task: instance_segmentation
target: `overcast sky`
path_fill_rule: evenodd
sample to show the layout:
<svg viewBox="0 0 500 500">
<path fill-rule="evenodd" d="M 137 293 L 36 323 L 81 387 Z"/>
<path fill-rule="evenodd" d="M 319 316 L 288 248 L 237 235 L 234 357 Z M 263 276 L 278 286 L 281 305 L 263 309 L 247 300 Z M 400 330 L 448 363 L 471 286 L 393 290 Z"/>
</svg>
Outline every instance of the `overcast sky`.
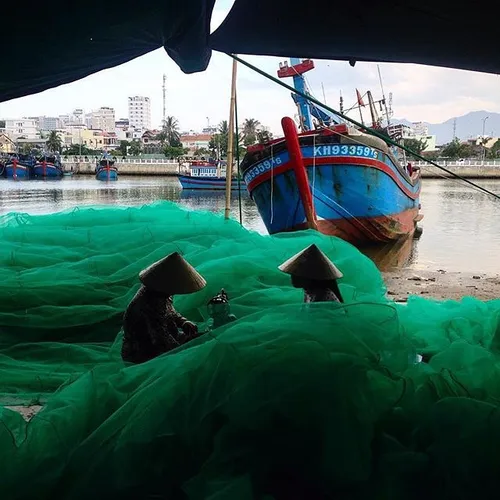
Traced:
<svg viewBox="0 0 500 500">
<path fill-rule="evenodd" d="M 173 115 L 178 119 L 182 130 L 199 130 L 207 125 L 207 116 L 211 125 L 228 118 L 231 71 L 231 60 L 224 54 L 214 53 L 207 71 L 190 75 L 185 75 L 161 49 L 121 66 L 98 73 L 79 81 L 37 94 L 0 104 L 0 118 L 28 116 L 55 116 L 71 112 L 75 108 L 82 108 L 87 112 L 102 106 L 110 106 L 116 109 L 116 118 L 127 117 L 127 96 L 142 95 L 151 97 L 153 127 L 160 126 L 162 115 L 162 74 L 167 74 L 167 115 Z M 463 71 L 406 64 L 380 64 L 386 96 L 392 91 L 394 116 L 412 121 L 424 121 L 436 123 L 476 110 L 500 112 L 499 80 L 497 76 Z M 345 62 L 315 60 L 316 69 L 306 75 L 313 94 L 319 99 L 323 99 L 322 82 L 324 86 L 327 103 L 338 109 L 339 96 L 342 91 L 346 107 L 354 104 L 356 87 L 362 92 L 371 89 L 375 99 L 380 98 L 381 94 L 376 64 L 358 62 L 354 68 Z M 294 116 L 296 110 L 288 91 L 240 65 L 238 69 L 238 111 L 240 122 L 245 118 L 256 118 L 275 133 L 280 133 L 281 116 Z M 242 56 L 247 60 L 275 76 L 280 58 Z M 218 26 L 230 8 L 232 0 L 218 0 L 212 22 L 213 29 Z"/>
</svg>

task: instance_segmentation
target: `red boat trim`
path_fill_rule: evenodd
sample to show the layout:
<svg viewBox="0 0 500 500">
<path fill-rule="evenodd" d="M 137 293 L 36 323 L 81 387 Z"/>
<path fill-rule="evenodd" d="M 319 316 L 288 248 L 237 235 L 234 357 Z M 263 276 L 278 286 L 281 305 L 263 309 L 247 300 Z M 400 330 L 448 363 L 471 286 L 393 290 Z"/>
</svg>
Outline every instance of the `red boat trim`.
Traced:
<svg viewBox="0 0 500 500">
<path fill-rule="evenodd" d="M 303 157 L 298 138 L 295 123 L 290 117 L 283 117 L 281 122 L 284 133 L 291 164 L 292 164 L 294 171 L 299 193 L 307 220 L 310 228 L 315 229 L 316 227 L 315 221 L 316 217 L 312 195 L 307 174 L 305 161 Z"/>
<path fill-rule="evenodd" d="M 417 192 L 413 192 L 407 188 L 388 165 L 379 160 L 366 158 L 344 157 L 316 157 L 314 158 L 304 158 L 304 162 L 307 168 L 314 165 L 329 165 L 340 164 L 351 165 L 357 167 L 371 167 L 384 172 L 391 177 L 403 193 L 410 198 L 414 200 L 418 199 L 420 192 L 420 187 Z M 263 173 L 251 181 L 248 185 L 248 190 L 250 191 L 273 176 L 279 175 L 289 170 L 293 170 L 293 164 L 289 161 L 281 165 Z"/>
</svg>

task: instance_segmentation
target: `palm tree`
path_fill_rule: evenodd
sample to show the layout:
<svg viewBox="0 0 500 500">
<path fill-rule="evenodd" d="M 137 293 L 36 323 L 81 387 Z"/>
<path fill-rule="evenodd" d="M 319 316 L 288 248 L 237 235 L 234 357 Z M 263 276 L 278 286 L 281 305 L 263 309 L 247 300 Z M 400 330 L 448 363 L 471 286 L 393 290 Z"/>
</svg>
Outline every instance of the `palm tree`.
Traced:
<svg viewBox="0 0 500 500">
<path fill-rule="evenodd" d="M 166 144 L 172 147 L 178 147 L 181 145 L 178 120 L 172 116 L 168 116 L 165 120 L 162 131 L 158 135 L 157 133 L 156 139 L 159 140 L 162 146 Z"/>
<path fill-rule="evenodd" d="M 46 144 L 47 149 L 51 152 L 56 153 L 56 152 L 60 152 L 62 148 L 62 143 L 61 139 L 57 133 L 56 131 L 51 131 L 48 137 Z"/>
<path fill-rule="evenodd" d="M 266 143 L 272 140 L 273 138 L 273 134 L 269 131 L 263 128 L 257 131 L 256 135 L 256 139 L 258 143 Z"/>
<path fill-rule="evenodd" d="M 258 120 L 251 118 L 245 120 L 243 124 L 242 129 L 243 142 L 245 146 L 253 145 L 257 140 L 257 133 L 259 129 L 260 123 Z"/>
</svg>

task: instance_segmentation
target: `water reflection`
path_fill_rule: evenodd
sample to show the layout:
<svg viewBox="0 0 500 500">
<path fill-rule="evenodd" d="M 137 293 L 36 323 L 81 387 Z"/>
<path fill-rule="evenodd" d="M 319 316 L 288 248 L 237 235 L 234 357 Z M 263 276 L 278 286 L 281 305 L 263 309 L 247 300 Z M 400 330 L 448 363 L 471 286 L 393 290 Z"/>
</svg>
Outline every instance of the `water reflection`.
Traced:
<svg viewBox="0 0 500 500">
<path fill-rule="evenodd" d="M 417 249 L 418 245 L 418 238 L 409 237 L 394 243 L 390 243 L 383 245 L 373 245 L 360 248 L 360 251 L 372 259 L 376 264 L 379 270 L 386 271 L 410 267 L 417 261 L 418 253 Z"/>
<path fill-rule="evenodd" d="M 444 269 L 451 271 L 498 272 L 499 267 L 497 263 L 500 252 L 500 220 L 497 214 L 500 206 L 498 201 L 461 183 L 451 180 L 424 180 L 421 200 L 424 219 L 420 224 L 425 230 L 419 241 L 407 240 L 396 245 L 366 248 L 362 251 L 376 261 L 381 269 L 387 270 L 397 267 Z M 78 205 L 139 205 L 160 200 L 170 200 L 191 209 L 223 212 L 225 207 L 224 192 L 212 191 L 183 191 L 176 178 L 145 177 L 121 177 L 118 182 L 109 183 L 98 181 L 91 177 L 84 178 L 74 177 L 59 180 L 27 181 L 0 180 L 0 213 L 12 212 L 47 213 L 72 208 Z M 241 194 L 242 217 L 244 226 L 265 234 L 266 229 L 253 202 L 245 190 Z M 239 219 L 239 202 L 237 192 L 233 192 L 231 203 L 232 217 Z M 494 192 L 500 192 L 500 181 L 480 181 L 480 184 Z"/>
</svg>

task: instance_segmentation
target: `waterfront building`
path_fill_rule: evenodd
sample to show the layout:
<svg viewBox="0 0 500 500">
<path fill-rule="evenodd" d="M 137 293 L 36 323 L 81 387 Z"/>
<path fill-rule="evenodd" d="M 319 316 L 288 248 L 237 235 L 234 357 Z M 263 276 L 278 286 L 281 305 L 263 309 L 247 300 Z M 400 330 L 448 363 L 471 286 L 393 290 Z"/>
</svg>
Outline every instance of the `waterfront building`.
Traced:
<svg viewBox="0 0 500 500">
<path fill-rule="evenodd" d="M 136 129 L 144 131 L 151 128 L 151 103 L 149 97 L 141 96 L 128 97 L 128 110 L 129 124 Z"/>
</svg>

